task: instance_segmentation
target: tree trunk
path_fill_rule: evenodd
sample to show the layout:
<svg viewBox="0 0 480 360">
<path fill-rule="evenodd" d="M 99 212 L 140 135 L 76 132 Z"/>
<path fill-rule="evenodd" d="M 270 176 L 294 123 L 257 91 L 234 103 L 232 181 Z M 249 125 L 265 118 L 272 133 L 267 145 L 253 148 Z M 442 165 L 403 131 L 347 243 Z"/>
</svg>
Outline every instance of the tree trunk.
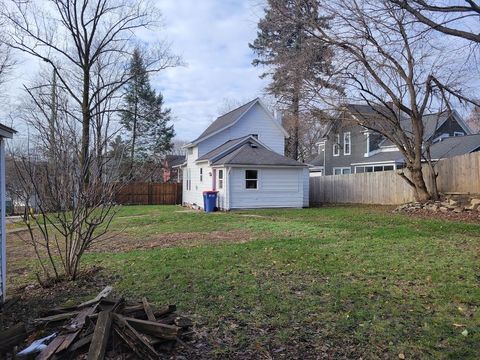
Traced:
<svg viewBox="0 0 480 360">
<path fill-rule="evenodd" d="M 424 176 L 421 165 L 420 167 L 414 167 L 410 170 L 412 186 L 414 187 L 414 192 L 415 200 L 422 203 L 431 200 L 431 196 L 427 188 L 426 184 L 424 180 Z"/>
<path fill-rule="evenodd" d="M 293 148 L 292 155 L 293 159 L 298 160 L 299 154 L 299 96 L 297 86 L 294 87 L 296 88 L 294 91 L 292 103 L 292 112 L 294 124 L 293 123 L 294 128 L 293 141 Z"/>
<path fill-rule="evenodd" d="M 89 105 L 90 73 L 89 72 L 88 67 L 85 67 L 83 77 L 82 109 L 82 140 L 81 147 L 80 162 L 84 183 L 88 185 L 89 179 L 89 158 L 90 136 L 90 121 L 91 119 Z"/>
</svg>

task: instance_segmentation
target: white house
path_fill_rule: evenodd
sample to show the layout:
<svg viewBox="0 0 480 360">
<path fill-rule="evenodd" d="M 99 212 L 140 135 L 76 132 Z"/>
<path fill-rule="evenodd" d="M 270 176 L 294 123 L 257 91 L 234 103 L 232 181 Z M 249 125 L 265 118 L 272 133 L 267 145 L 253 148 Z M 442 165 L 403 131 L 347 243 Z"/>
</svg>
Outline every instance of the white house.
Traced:
<svg viewBox="0 0 480 360">
<path fill-rule="evenodd" d="M 203 207 L 203 190 L 218 190 L 217 207 L 224 210 L 247 208 L 261 208 L 284 207 L 300 208 L 308 206 L 309 178 L 308 166 L 284 156 L 285 139 L 288 135 L 278 119 L 257 98 L 219 117 L 196 139 L 185 146 L 187 153 L 186 161 L 181 165 L 183 172 L 183 200 L 185 204 Z"/>
<path fill-rule="evenodd" d="M 0 303 L 4 302 L 6 295 L 6 229 L 5 214 L 6 210 L 5 205 L 5 195 L 6 191 L 5 184 L 5 139 L 14 137 L 12 136 L 16 131 L 0 123 Z"/>
</svg>

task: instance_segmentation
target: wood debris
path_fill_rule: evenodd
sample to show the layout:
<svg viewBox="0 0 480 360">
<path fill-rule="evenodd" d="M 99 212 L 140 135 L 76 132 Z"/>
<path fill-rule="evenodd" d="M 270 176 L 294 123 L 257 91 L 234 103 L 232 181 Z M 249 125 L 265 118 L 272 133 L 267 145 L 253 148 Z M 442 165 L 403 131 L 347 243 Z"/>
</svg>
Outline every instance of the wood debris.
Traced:
<svg viewBox="0 0 480 360">
<path fill-rule="evenodd" d="M 136 301 L 127 301 L 123 298 L 117 299 L 107 298 L 112 291 L 111 287 L 107 287 L 93 299 L 74 307 L 52 309 L 45 312 L 46 316 L 32 320 L 33 330 L 28 333 L 37 335 L 37 339 L 46 335 L 55 334 L 50 341 L 41 348 L 34 358 L 43 360 L 54 359 L 80 359 L 95 360 L 121 358 L 159 359 L 164 358 L 166 349 L 174 349 L 177 344 L 185 346 L 185 341 L 191 333 L 192 323 L 188 318 L 176 315 L 176 305 L 168 305 L 158 308 L 151 305 L 146 298 Z M 28 337 L 24 324 L 19 324 L 14 327 L 0 334 L 0 353 L 11 351 Z M 36 339 L 29 336 L 30 343 Z"/>
</svg>

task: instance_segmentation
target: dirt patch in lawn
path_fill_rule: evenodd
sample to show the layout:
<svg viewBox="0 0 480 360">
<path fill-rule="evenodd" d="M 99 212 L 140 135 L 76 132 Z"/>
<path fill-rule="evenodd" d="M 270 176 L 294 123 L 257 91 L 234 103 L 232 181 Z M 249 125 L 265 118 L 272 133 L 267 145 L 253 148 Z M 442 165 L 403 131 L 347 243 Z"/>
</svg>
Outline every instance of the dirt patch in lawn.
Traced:
<svg viewBox="0 0 480 360">
<path fill-rule="evenodd" d="M 170 233 L 160 234 L 143 239 L 128 235 L 124 233 L 119 233 L 116 235 L 112 235 L 107 239 L 96 243 L 91 247 L 90 252 L 125 252 L 140 249 L 149 249 L 161 247 L 163 248 L 172 247 L 191 247 L 214 244 L 233 243 L 244 243 L 259 238 L 258 234 L 245 230 L 233 230 L 229 231 L 214 231 L 202 233 L 197 232 L 175 233 Z"/>
</svg>

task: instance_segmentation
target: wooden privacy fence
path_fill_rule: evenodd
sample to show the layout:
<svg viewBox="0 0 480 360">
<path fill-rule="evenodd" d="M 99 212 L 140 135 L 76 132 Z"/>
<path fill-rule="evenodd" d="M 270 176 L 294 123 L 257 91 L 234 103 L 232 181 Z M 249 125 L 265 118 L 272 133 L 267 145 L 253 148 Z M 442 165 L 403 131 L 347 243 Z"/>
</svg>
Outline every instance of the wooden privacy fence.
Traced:
<svg viewBox="0 0 480 360">
<path fill-rule="evenodd" d="M 395 205 L 414 201 L 413 189 L 394 171 L 379 172 L 343 175 L 334 175 L 315 177 L 310 177 L 310 201 L 311 205 L 323 203 L 355 203 Z M 443 193 L 451 193 L 480 194 L 480 152 L 440 160 L 435 167 L 439 175 L 437 179 L 438 190 Z M 431 187 L 427 165 L 423 168 L 427 179 L 427 186 Z"/>
<path fill-rule="evenodd" d="M 117 192 L 115 198 L 116 202 L 120 204 L 158 205 L 169 205 L 182 204 L 182 183 L 132 183 L 121 186 Z"/>
</svg>

